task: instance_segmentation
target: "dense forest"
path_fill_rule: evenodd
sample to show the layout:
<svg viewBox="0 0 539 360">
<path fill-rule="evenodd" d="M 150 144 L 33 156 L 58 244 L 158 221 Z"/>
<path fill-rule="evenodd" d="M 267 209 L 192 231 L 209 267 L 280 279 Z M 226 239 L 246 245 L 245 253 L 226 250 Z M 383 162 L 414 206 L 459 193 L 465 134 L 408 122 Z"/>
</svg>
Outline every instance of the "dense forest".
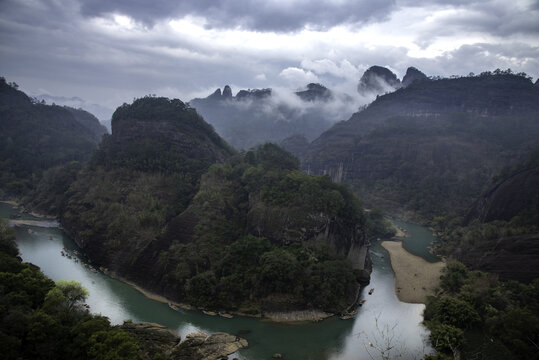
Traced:
<svg viewBox="0 0 539 360">
<path fill-rule="evenodd" d="M 490 186 L 475 202 L 466 217 L 436 217 L 433 221 L 433 227 L 441 238 L 435 249 L 438 254 L 450 257 L 451 261 L 441 278 L 440 293 L 429 300 L 424 314 L 426 323 L 431 331 L 431 342 L 441 354 L 437 358 L 451 358 L 461 352 L 461 358 L 488 359 L 538 359 L 539 309 L 539 262 L 539 151 L 534 151 L 526 162 L 505 169 L 494 178 Z"/>
<path fill-rule="evenodd" d="M 300 172 L 298 159 L 271 143 L 246 152 L 235 153 L 193 109 L 178 100 L 146 97 L 117 109 L 112 120 L 112 135 L 105 136 L 99 148 L 86 165 L 70 163 L 46 172 L 36 191 L 29 197 L 34 208 L 58 214 L 62 224 L 95 263 L 108 269 L 109 274 L 126 278 L 172 299 L 205 308 L 233 310 L 253 314 L 269 311 L 282 311 L 311 308 L 335 312 L 343 311 L 354 302 L 359 282 L 369 281 L 370 258 L 355 259 L 368 237 L 391 236 L 393 230 L 378 210 L 364 214 L 360 202 L 346 187 L 333 183 L 328 176 L 314 177 Z"/>
<path fill-rule="evenodd" d="M 442 239 L 435 250 L 440 254 L 455 258 L 473 268 L 497 274 L 503 280 L 533 281 L 539 274 L 539 151 L 534 151 L 527 161 L 504 170 L 494 178 L 492 184 L 475 202 L 466 217 L 454 217 L 448 216 L 436 217 L 433 221 L 433 226 Z"/>
<path fill-rule="evenodd" d="M 117 327 L 112 327 L 106 317 L 91 314 L 84 304 L 88 291 L 75 281 L 60 281 L 55 283 L 44 275 L 37 266 L 22 262 L 18 256 L 18 250 L 14 242 L 15 232 L 4 219 L 0 219 L 0 350 L 4 359 L 135 359 L 142 357 L 137 341 L 126 332 Z"/>
<path fill-rule="evenodd" d="M 427 359 L 452 359 L 456 358 L 469 359 L 538 359 L 539 327 L 539 279 L 527 284 L 511 281 L 500 282 L 495 275 L 478 271 L 472 271 L 460 262 L 451 262 L 444 270 L 441 280 L 439 294 L 429 299 L 424 313 L 425 323 L 431 332 L 430 339 L 434 348 L 438 351 L 437 355 L 427 356 Z"/>
<path fill-rule="evenodd" d="M 462 215 L 482 192 L 488 183 L 503 167 L 523 161 L 529 152 L 536 147 L 539 134 L 539 88 L 525 75 L 498 71 L 470 77 L 418 80 L 405 87 L 379 97 L 367 107 L 346 121 L 338 123 L 308 145 L 306 149 L 296 149 L 301 157 L 303 169 L 312 174 L 328 174 L 336 181 L 348 183 L 368 206 L 379 206 L 396 216 L 427 222 L 437 216 Z"/>
<path fill-rule="evenodd" d="M 40 103 L 18 90 L 17 84 L 9 83 L 2 77 L 0 83 L 0 197 L 13 196 L 20 197 L 32 189 L 40 180 L 43 172 L 49 168 L 72 161 L 84 161 L 88 159 L 96 148 L 106 130 L 94 116 L 82 110 Z"/>
</svg>

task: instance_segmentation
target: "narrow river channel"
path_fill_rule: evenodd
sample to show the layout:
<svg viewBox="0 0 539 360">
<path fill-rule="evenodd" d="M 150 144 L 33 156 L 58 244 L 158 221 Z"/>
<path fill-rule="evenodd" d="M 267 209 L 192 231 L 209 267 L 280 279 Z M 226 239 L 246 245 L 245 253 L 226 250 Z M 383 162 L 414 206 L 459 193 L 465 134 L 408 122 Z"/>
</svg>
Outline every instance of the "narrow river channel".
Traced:
<svg viewBox="0 0 539 360">
<path fill-rule="evenodd" d="M 367 301 L 358 310 L 358 314 L 354 319 L 344 320 L 334 317 L 316 323 L 282 324 L 253 318 L 237 317 L 228 319 L 217 316 L 209 316 L 199 312 L 170 309 L 166 304 L 149 299 L 133 288 L 98 272 L 93 272 L 83 265 L 88 262 L 83 255 L 75 255 L 71 260 L 61 255 L 63 247 L 71 253 L 78 249 L 75 243 L 60 229 L 55 221 L 44 221 L 26 214 L 21 214 L 21 219 L 42 221 L 36 226 L 16 225 L 17 242 L 22 259 L 40 267 L 45 274 L 54 280 L 77 280 L 91 292 L 87 301 L 92 311 L 109 317 L 112 323 L 119 324 L 128 319 L 159 323 L 177 332 L 183 337 L 190 332 L 199 331 L 210 333 L 221 331 L 242 336 L 248 340 L 249 347 L 229 357 L 248 360 L 271 359 L 272 354 L 281 353 L 284 359 L 341 360 L 357 360 L 380 358 L 375 345 L 383 345 L 390 337 L 394 356 L 402 355 L 399 359 L 420 359 L 431 350 L 427 341 L 428 333 L 421 323 L 424 305 L 403 303 L 397 299 L 394 289 L 394 275 L 390 265 L 388 253 L 376 241 L 371 248 L 374 268 L 369 286 L 363 290 L 361 297 Z M 409 237 L 404 241 L 411 246 L 418 246 L 416 254 L 421 253 L 420 248 L 427 254 L 426 246 L 434 239 L 427 229 L 399 221 L 399 226 L 408 230 Z M 8 218 L 12 214 L 20 214 L 17 210 L 8 204 L 0 203 L 0 217 Z M 368 295 L 369 288 L 374 288 L 373 295 Z"/>
</svg>

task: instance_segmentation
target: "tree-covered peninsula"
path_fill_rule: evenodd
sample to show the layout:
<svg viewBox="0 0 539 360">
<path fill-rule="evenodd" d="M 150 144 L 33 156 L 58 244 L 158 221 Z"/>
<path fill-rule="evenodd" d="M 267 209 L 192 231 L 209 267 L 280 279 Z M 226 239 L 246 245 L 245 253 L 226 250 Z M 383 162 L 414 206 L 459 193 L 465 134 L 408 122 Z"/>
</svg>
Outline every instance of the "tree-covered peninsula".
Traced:
<svg viewBox="0 0 539 360">
<path fill-rule="evenodd" d="M 328 176 L 309 176 L 300 171 L 298 159 L 275 145 L 267 144 L 247 152 L 238 153 L 225 143 L 194 110 L 179 100 L 147 97 L 119 107 L 112 118 L 112 135 L 107 135 L 89 162 L 78 172 L 69 165 L 56 169 L 39 186 L 51 190 L 46 197 L 38 193 L 32 203 L 37 208 L 56 211 L 62 224 L 95 264 L 106 269 L 109 274 L 126 279 L 172 300 L 201 308 L 257 314 L 303 310 L 342 312 L 355 302 L 360 282 L 369 281 L 370 259 L 367 254 L 367 227 L 384 229 L 381 217 L 365 215 L 359 201 L 346 187 L 333 183 Z"/>
</svg>

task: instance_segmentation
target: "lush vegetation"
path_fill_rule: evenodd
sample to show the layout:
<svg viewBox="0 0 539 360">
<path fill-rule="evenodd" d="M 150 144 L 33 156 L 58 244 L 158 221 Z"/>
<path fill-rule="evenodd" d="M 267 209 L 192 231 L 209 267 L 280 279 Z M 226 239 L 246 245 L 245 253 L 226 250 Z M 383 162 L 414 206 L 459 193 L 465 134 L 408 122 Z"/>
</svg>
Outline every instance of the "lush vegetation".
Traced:
<svg viewBox="0 0 539 360">
<path fill-rule="evenodd" d="M 112 327 L 107 317 L 90 314 L 84 303 L 88 293 L 80 284 L 74 281 L 58 281 L 56 284 L 48 278 L 34 265 L 22 262 L 17 256 L 18 252 L 14 242 L 15 235 L 13 229 L 9 227 L 6 221 L 0 218 L 0 351 L 3 359 L 79 359 L 83 360 L 98 359 L 137 359 L 142 357 L 137 342 L 128 333 L 116 327 Z"/>
<path fill-rule="evenodd" d="M 528 161 L 501 172 L 489 188 L 476 202 L 466 217 L 440 216 L 433 219 L 432 226 L 444 240 L 438 244 L 436 251 L 441 254 L 455 258 L 473 268 L 498 274 L 502 280 L 509 279 L 530 282 L 539 276 L 539 260 L 537 256 L 539 248 L 539 152 L 532 153 Z"/>
<path fill-rule="evenodd" d="M 65 227 L 70 230 L 95 262 L 179 301 L 184 301 L 201 307 L 236 310 L 253 313 L 271 309 L 294 306 L 340 311 L 352 303 L 358 285 L 352 265 L 344 258 L 353 241 L 362 242 L 367 221 L 359 202 L 348 189 L 332 182 L 327 176 L 313 177 L 299 171 L 298 159 L 274 145 L 266 144 L 258 149 L 233 156 L 225 164 L 213 164 L 198 184 L 197 172 L 191 171 L 168 173 L 141 171 L 126 167 L 107 169 L 106 165 L 92 162 L 78 174 L 78 179 L 70 186 L 62 203 L 61 219 Z M 368 222 L 374 228 L 384 219 L 375 211 Z M 64 182 L 51 175 L 51 182 L 42 188 L 51 188 Z"/>
<path fill-rule="evenodd" d="M 174 260 L 175 268 L 184 270 L 169 274 L 174 282 L 184 284 L 184 293 L 189 302 L 205 306 L 259 312 L 262 307 L 270 308 L 285 298 L 285 302 L 336 311 L 344 309 L 353 298 L 357 285 L 352 265 L 343 259 L 351 240 L 338 239 L 346 232 L 352 233 L 361 229 L 365 220 L 359 202 L 345 187 L 335 184 L 327 177 L 313 177 L 300 172 L 295 158 L 274 145 L 267 144 L 255 150 L 235 157 L 221 165 L 214 165 L 203 177 L 200 190 L 196 196 L 190 210 L 200 218 L 196 226 L 193 243 L 175 245 L 161 255 Z M 334 243 L 327 237 L 316 239 L 328 226 L 333 226 Z"/>
<path fill-rule="evenodd" d="M 362 246 L 367 228 L 388 232 L 381 215 L 364 216 L 359 202 L 348 189 L 332 182 L 327 176 L 315 177 L 301 173 L 298 159 L 275 145 L 267 144 L 252 151 L 237 154 L 188 106 L 178 100 L 146 97 L 117 109 L 112 120 L 113 134 L 106 137 L 87 165 L 72 163 L 48 171 L 31 199 L 33 204 L 57 213 L 63 225 L 74 237 L 94 263 L 107 268 L 114 273 L 176 300 L 208 308 L 238 310 L 252 313 L 310 307 L 340 312 L 353 302 L 358 284 L 356 279 L 361 276 L 345 258 L 353 243 Z"/>
<path fill-rule="evenodd" d="M 496 71 L 472 77 L 418 81 L 396 91 L 379 97 L 367 107 L 354 115 L 346 122 L 337 123 L 309 145 L 302 157 L 302 167 L 313 173 L 328 173 L 336 180 L 347 182 L 369 207 L 377 206 L 398 216 L 410 218 L 414 214 L 418 214 L 415 220 L 428 221 L 437 216 L 463 215 L 493 177 L 505 166 L 523 161 L 531 148 L 536 147 L 539 134 L 539 89 L 524 75 L 513 75 L 508 72 Z"/>
<path fill-rule="evenodd" d="M 34 101 L 18 90 L 16 84 L 6 82 L 4 78 L 0 78 L 0 196 L 15 196 L 19 197 L 25 194 L 37 184 L 46 169 L 72 161 L 82 161 L 88 159 L 97 146 L 102 134 L 106 131 L 92 115 L 82 110 L 77 110 L 54 105 L 47 105 Z"/>
<path fill-rule="evenodd" d="M 539 340 L 539 279 L 527 285 L 513 281 L 500 282 L 495 275 L 477 271 L 470 271 L 460 262 L 451 262 L 444 270 L 441 280 L 441 292 L 435 297 L 429 298 L 424 315 L 426 324 L 431 331 L 430 341 L 440 354 L 427 358 L 436 359 L 452 359 L 459 355 L 464 359 L 536 359 Z"/>
</svg>

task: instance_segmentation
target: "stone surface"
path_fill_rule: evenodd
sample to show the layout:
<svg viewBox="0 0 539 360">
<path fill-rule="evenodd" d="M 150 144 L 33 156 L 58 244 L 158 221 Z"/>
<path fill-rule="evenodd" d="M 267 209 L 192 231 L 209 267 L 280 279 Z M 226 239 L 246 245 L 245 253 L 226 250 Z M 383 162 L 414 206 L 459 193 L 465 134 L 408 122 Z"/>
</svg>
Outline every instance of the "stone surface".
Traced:
<svg viewBox="0 0 539 360">
<path fill-rule="evenodd" d="M 215 333 L 209 336 L 201 332 L 193 333 L 187 335 L 185 340 L 180 345 L 176 347 L 172 353 L 172 359 L 177 360 L 216 360 L 234 353 L 239 350 L 248 346 L 247 340 L 236 336 L 225 333 Z"/>
</svg>

